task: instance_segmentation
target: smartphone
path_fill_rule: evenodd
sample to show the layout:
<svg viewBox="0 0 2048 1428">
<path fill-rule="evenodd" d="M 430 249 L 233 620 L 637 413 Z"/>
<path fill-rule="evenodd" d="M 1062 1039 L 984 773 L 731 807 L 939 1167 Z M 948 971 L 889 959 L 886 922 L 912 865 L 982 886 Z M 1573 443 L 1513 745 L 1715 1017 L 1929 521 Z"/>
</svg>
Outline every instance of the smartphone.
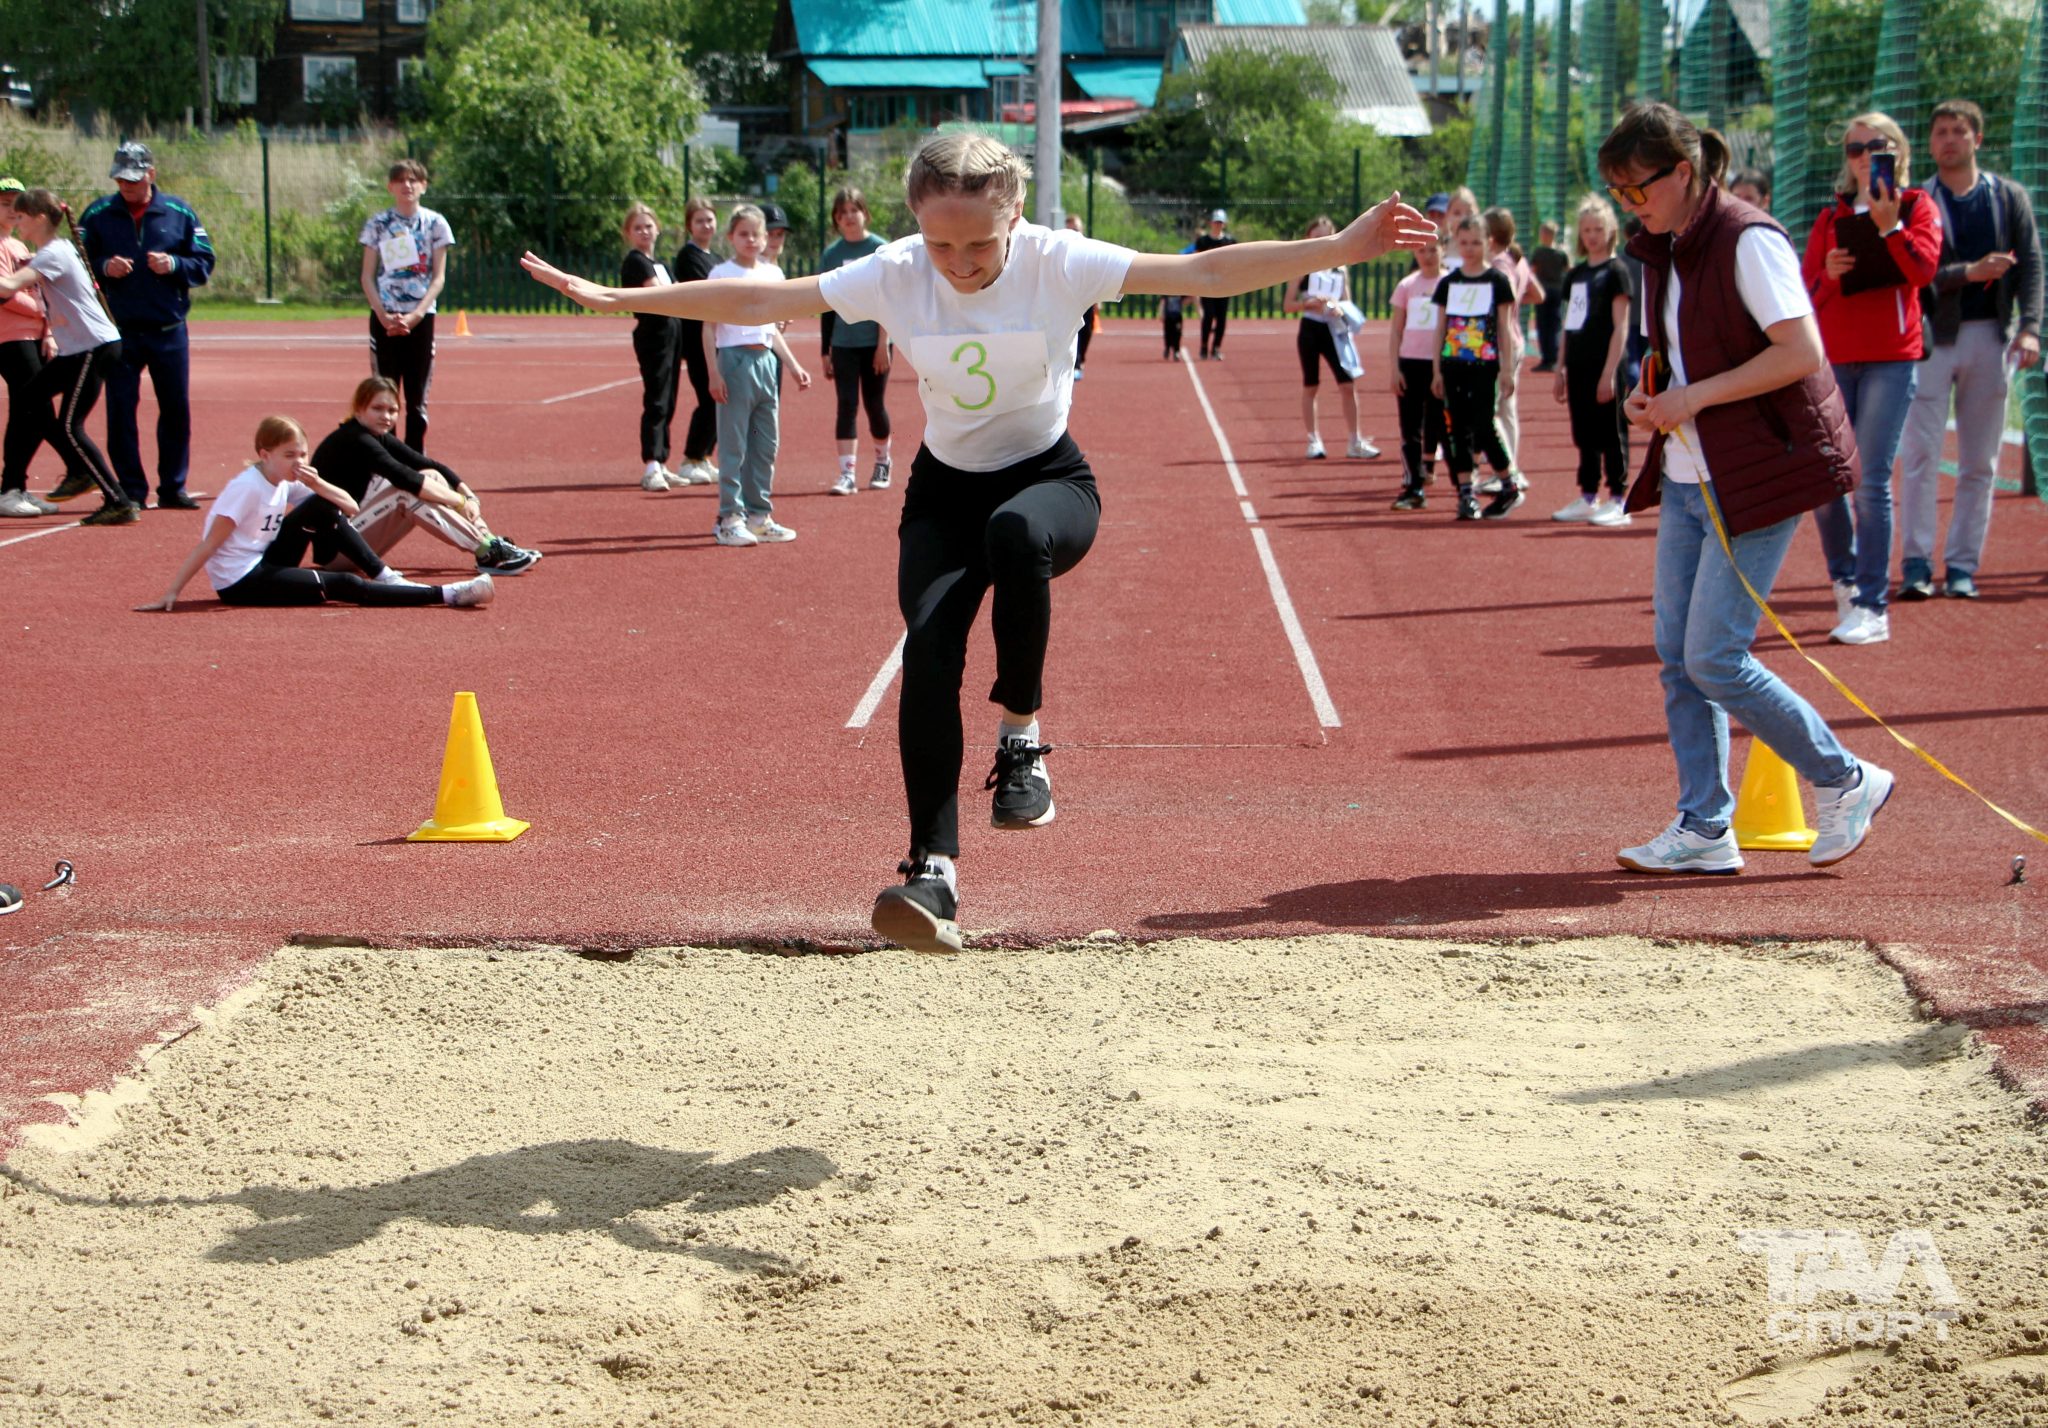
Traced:
<svg viewBox="0 0 2048 1428">
<path fill-rule="evenodd" d="M 1888 152 L 1872 153 L 1869 160 L 1869 189 L 1874 195 L 1881 190 L 1889 197 L 1895 197 L 1897 193 L 1896 166 L 1896 155 Z"/>
</svg>

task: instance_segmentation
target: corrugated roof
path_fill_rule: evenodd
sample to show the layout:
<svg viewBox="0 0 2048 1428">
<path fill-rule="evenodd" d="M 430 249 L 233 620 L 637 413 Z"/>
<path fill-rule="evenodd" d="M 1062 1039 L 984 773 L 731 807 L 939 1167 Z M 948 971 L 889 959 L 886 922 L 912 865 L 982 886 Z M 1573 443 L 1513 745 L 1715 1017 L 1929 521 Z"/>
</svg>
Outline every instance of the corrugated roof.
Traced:
<svg viewBox="0 0 2048 1428">
<path fill-rule="evenodd" d="M 1233 26 L 1216 24 L 1182 26 L 1173 67 L 1196 66 L 1221 49 L 1250 49 L 1311 56 L 1323 62 L 1338 83 L 1340 113 L 1385 135 L 1422 136 L 1431 133 L 1431 125 L 1400 53 L 1396 31 L 1384 26 L 1286 25 Z"/>
<path fill-rule="evenodd" d="M 860 5 L 838 0 L 788 0 L 801 54 L 865 58 L 943 56 L 1009 57 L 1036 52 L 1037 0 L 865 0 Z M 1069 55 L 1102 55 L 1099 0 L 1061 0 L 1062 50 Z M 1233 4 L 1293 4 L 1296 0 L 1227 0 Z"/>
<path fill-rule="evenodd" d="M 1308 22 L 1301 0 L 1212 0 L 1213 22 L 1220 25 L 1279 25 L 1302 26 Z"/>
<path fill-rule="evenodd" d="M 1067 68 L 1078 87 L 1091 98 L 1129 98 L 1145 108 L 1153 106 L 1164 68 L 1162 60 L 1155 58 L 1138 59 L 1078 60 L 1070 62 Z"/>
<path fill-rule="evenodd" d="M 973 57 L 809 59 L 805 66 L 822 83 L 833 88 L 911 89 L 918 88 L 971 91 L 987 88 L 983 62 Z"/>
</svg>

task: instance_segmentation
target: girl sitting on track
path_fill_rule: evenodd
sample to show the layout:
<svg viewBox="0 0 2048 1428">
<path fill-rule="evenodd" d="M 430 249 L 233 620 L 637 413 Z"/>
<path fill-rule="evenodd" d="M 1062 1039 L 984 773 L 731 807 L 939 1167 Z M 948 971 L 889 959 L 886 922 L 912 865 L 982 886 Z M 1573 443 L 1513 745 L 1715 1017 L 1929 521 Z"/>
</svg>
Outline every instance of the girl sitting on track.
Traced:
<svg viewBox="0 0 2048 1428">
<path fill-rule="evenodd" d="M 123 525 L 139 520 L 141 507 L 128 498 L 99 447 L 85 430 L 85 422 L 99 396 L 107 373 L 121 358 L 119 330 L 107 314 L 74 242 L 59 236 L 59 223 L 71 225 L 71 212 L 46 188 L 32 188 L 15 196 L 14 209 L 22 238 L 37 249 L 28 264 L 0 278 L 0 298 L 40 283 L 57 355 L 41 367 L 30 389 L 30 402 L 45 410 L 53 396 L 59 403 L 46 435 L 66 465 L 66 476 L 49 498 L 61 503 L 98 488 L 102 496 L 102 506 L 81 520 L 81 525 Z"/>
<path fill-rule="evenodd" d="M 359 383 L 353 395 L 352 414 L 319 444 L 313 462 L 331 484 L 349 494 L 359 508 L 350 521 L 368 549 L 381 558 L 415 525 L 455 548 L 474 555 L 479 573 L 518 575 L 541 559 L 541 552 L 518 547 L 487 529 L 478 497 L 446 463 L 408 447 L 393 434 L 399 415 L 398 386 L 389 378 L 373 376 Z M 324 543 L 315 544 L 315 560 L 330 570 L 347 554 Z"/>
<path fill-rule="evenodd" d="M 354 574 L 302 568 L 299 563 L 309 547 L 330 542 L 370 566 L 379 564 L 345 520 L 357 508 L 351 495 L 326 481 L 307 460 L 308 444 L 301 426 L 286 416 L 269 416 L 260 423 L 255 436 L 256 460 L 230 481 L 212 504 L 205 529 L 161 599 L 136 607 L 139 611 L 171 611 L 185 585 L 203 564 L 218 598 L 225 604 L 274 607 L 320 605 L 330 600 L 377 606 L 479 606 L 489 603 L 495 591 L 488 574 L 450 586 L 415 585 L 389 572 L 374 581 Z"/>
<path fill-rule="evenodd" d="M 666 491 L 677 474 L 667 468 L 679 370 L 678 319 L 655 314 L 639 314 L 631 340 L 644 387 L 639 432 L 643 471 L 639 482 L 646 491 Z M 621 260 L 621 286 L 630 288 L 660 286 L 673 281 L 668 269 L 652 257 L 660 230 L 656 213 L 645 203 L 635 202 L 628 210 L 621 229 L 629 248 Z"/>
<path fill-rule="evenodd" d="M 991 698 L 1000 708 L 991 823 L 998 829 L 1039 828 L 1055 816 L 1037 718 L 1051 612 L 1050 581 L 1079 564 L 1095 537 L 1101 509 L 1093 473 L 1065 427 L 1072 399 L 1073 335 L 1087 306 L 1126 294 L 1189 294 L 1218 298 L 1433 239 L 1423 215 L 1390 197 L 1336 235 L 1295 242 L 1233 244 L 1190 256 L 1149 255 L 1021 221 L 1028 167 L 1008 147 L 985 135 L 956 131 L 926 139 L 908 166 L 907 201 L 921 231 L 833 273 L 780 284 L 720 283 L 637 291 L 598 288 L 528 254 L 523 261 L 532 276 L 596 310 L 643 308 L 739 323 L 768 323 L 833 309 L 840 320 L 878 320 L 911 356 L 926 411 L 926 439 L 912 466 L 899 528 L 898 596 L 906 624 L 898 739 L 911 822 L 906 882 L 877 897 L 871 923 L 882 936 L 922 952 L 957 951 L 958 782 L 964 753 L 959 699 L 968 635 L 985 594 L 993 587 L 997 675 Z"/>
<path fill-rule="evenodd" d="M 1288 286 L 1283 301 L 1283 312 L 1303 314 L 1297 326 L 1297 354 L 1303 377 L 1302 411 L 1307 435 L 1305 459 L 1321 460 L 1327 457 L 1319 432 L 1317 413 L 1320 365 L 1327 363 L 1342 395 L 1348 439 L 1348 458 L 1369 459 L 1380 453 L 1359 430 L 1359 405 L 1355 382 L 1364 373 L 1357 349 L 1337 309 L 1348 300 L 1348 276 L 1342 268 L 1333 267 L 1305 275 Z M 1304 236 L 1311 240 L 1336 233 L 1333 220 L 1320 215 L 1308 224 Z"/>
<path fill-rule="evenodd" d="M 839 469 L 831 494 L 845 497 L 856 493 L 857 444 L 856 425 L 857 407 L 865 407 L 875 456 L 868 487 L 885 490 L 892 482 L 891 422 L 885 403 L 892 351 L 887 335 L 876 324 L 838 322 L 829 308 L 820 318 L 824 376 L 834 383 L 837 400 L 835 435 L 838 445 Z M 883 241 L 868 231 L 869 215 L 865 195 L 857 188 L 842 188 L 833 200 L 832 219 L 841 236 L 824 251 L 818 270 L 822 275 L 881 249 Z"/>
</svg>

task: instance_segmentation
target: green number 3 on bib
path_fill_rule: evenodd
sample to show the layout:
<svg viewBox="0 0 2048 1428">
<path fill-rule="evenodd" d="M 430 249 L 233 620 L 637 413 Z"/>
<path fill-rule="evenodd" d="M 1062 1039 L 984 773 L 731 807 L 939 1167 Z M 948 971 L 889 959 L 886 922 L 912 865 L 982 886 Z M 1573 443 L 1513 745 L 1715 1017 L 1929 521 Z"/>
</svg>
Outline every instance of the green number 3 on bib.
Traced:
<svg viewBox="0 0 2048 1428">
<path fill-rule="evenodd" d="M 921 394 L 929 417 L 977 422 L 1052 400 L 1053 392 L 1047 337 L 1040 331 L 955 333 L 911 337 L 907 344 L 912 363 L 918 369 Z"/>
<path fill-rule="evenodd" d="M 956 365 L 970 349 L 975 355 L 974 362 L 964 368 L 964 375 L 978 378 L 985 384 L 986 390 L 980 401 L 970 402 L 955 394 L 952 399 L 957 406 L 966 411 L 982 411 L 994 403 L 998 389 L 994 376 L 985 369 L 984 364 L 988 357 L 987 349 L 981 342 L 970 340 L 960 344 L 951 355 L 950 361 Z"/>
</svg>

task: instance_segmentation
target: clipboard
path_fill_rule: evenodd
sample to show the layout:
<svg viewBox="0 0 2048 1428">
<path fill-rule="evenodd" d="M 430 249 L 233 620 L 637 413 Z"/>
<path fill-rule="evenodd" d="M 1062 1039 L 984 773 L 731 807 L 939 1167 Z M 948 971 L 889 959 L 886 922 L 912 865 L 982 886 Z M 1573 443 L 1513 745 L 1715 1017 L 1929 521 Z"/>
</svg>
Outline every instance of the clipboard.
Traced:
<svg viewBox="0 0 2048 1428">
<path fill-rule="evenodd" d="M 1836 244 L 1850 251 L 1856 259 L 1855 265 L 1840 278 L 1840 287 L 1845 297 L 1876 288 L 1907 284 L 1907 278 L 1894 260 L 1884 239 L 1868 214 L 1854 214 L 1837 220 L 1834 230 Z"/>
</svg>

